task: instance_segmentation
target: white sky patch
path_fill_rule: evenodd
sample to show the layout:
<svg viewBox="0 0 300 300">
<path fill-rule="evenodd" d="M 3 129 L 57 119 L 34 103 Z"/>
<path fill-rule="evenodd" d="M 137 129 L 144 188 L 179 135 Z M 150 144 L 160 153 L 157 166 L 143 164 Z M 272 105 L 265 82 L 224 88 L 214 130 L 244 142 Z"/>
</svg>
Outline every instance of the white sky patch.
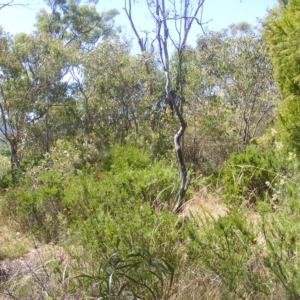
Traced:
<svg viewBox="0 0 300 300">
<path fill-rule="evenodd" d="M 233 23 L 245 21 L 253 25 L 256 25 L 256 19 L 265 17 L 267 14 L 267 9 L 273 7 L 277 2 L 277 0 L 206 0 L 204 5 L 203 22 L 211 21 L 207 25 L 210 29 L 217 30 L 224 28 Z M 46 8 L 47 7 L 44 1 L 40 0 L 15 0 L 15 3 L 24 3 L 26 6 L 16 6 L 6 7 L 0 10 L 0 25 L 8 32 L 14 34 L 21 32 L 29 33 L 34 29 L 35 17 L 37 12 L 42 8 Z M 131 32 L 130 24 L 123 9 L 124 5 L 124 0 L 98 0 L 97 8 L 99 12 L 115 8 L 119 10 L 120 14 L 116 19 L 116 24 L 120 25 L 123 29 L 123 32 Z M 148 27 L 151 22 L 147 16 L 147 10 L 144 4 L 144 0 L 139 0 L 133 7 L 133 15 L 138 25 L 136 25 L 142 29 L 148 29 Z M 194 26 L 190 36 L 195 37 L 202 32 L 198 26 Z"/>
</svg>

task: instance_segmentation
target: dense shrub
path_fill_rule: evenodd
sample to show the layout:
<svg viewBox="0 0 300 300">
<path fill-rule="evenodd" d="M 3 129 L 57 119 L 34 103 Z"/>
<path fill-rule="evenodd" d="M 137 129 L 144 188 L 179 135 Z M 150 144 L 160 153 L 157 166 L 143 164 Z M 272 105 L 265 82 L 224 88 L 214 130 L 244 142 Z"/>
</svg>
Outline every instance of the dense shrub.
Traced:
<svg viewBox="0 0 300 300">
<path fill-rule="evenodd" d="M 298 299 L 300 294 L 300 285 L 299 281 L 300 271 L 300 259 L 298 250 L 300 246 L 299 225 L 300 227 L 299 216 L 300 211 L 299 198 L 299 192 L 296 198 L 286 199 L 274 212 L 274 207 L 267 206 L 260 202 L 259 209 L 263 219 L 263 234 L 266 244 L 264 259 L 264 263 L 268 270 L 272 281 L 276 283 L 278 289 L 280 288 L 285 291 L 286 299 Z"/>
<path fill-rule="evenodd" d="M 145 299 L 158 299 L 168 294 L 178 271 L 176 267 L 182 258 L 180 245 L 184 235 L 177 225 L 177 217 L 169 213 L 168 207 L 173 196 L 174 181 L 176 170 L 165 163 L 152 161 L 146 153 L 132 146 L 116 146 L 108 153 L 101 156 L 98 163 L 76 169 L 62 158 L 68 156 L 67 150 L 61 151 L 56 150 L 53 154 L 57 159 L 52 162 L 52 156 L 47 157 L 47 162 L 27 172 L 20 184 L 8 191 L 3 208 L 20 223 L 23 230 L 30 231 L 42 240 L 57 242 L 71 240 L 69 250 L 83 268 L 79 268 L 83 275 L 77 278 L 88 294 L 109 299 L 131 295 Z M 83 249 L 84 256 L 78 249 Z M 74 252 L 73 244 L 77 245 Z"/>
<path fill-rule="evenodd" d="M 272 193 L 267 183 L 273 183 L 278 177 L 278 162 L 275 151 L 273 149 L 269 148 L 264 149 L 255 145 L 250 145 L 242 153 L 232 153 L 219 172 L 218 175 L 222 185 L 224 186 L 223 193 L 227 202 L 231 204 L 240 204 L 246 201 L 246 204 L 250 206 L 255 203 L 257 199 L 263 200 L 266 193 L 268 194 Z"/>
<path fill-rule="evenodd" d="M 88 217 L 76 222 L 76 226 L 71 229 L 72 235 L 77 237 L 84 250 L 84 257 L 75 250 L 74 256 L 82 265 L 88 261 L 93 262 L 86 268 L 82 269 L 83 275 L 79 278 L 89 278 L 85 283 L 85 289 L 90 291 L 90 295 L 107 299 L 116 299 L 118 295 L 124 300 L 124 295 L 130 293 L 141 299 L 159 299 L 168 294 L 175 278 L 180 272 L 179 266 L 182 259 L 182 248 L 181 241 L 185 235 L 176 227 L 176 217 L 165 211 L 153 210 L 148 203 L 144 203 L 137 199 L 131 199 L 127 202 L 115 204 L 113 208 L 105 204 L 99 204 L 98 208 L 93 209 Z M 86 212 L 88 208 L 81 210 Z"/>
<path fill-rule="evenodd" d="M 102 206 L 107 210 L 114 211 L 117 206 L 125 204 L 134 207 L 137 203 L 129 204 L 132 200 L 147 203 L 151 206 L 160 207 L 172 199 L 172 191 L 176 170 L 160 162 L 153 162 L 143 151 L 131 146 L 116 146 L 110 152 L 102 157 L 97 164 L 93 165 L 88 164 L 77 169 L 66 159 L 71 155 L 75 155 L 65 150 L 61 151 L 57 149 L 40 165 L 29 170 L 19 184 L 10 190 L 6 196 L 6 205 L 12 215 L 21 221 L 22 220 L 30 227 L 42 229 L 48 227 L 44 223 L 46 219 L 57 220 L 58 211 L 71 222 L 77 219 L 77 214 L 87 214 L 91 210 L 86 211 L 82 210 L 85 205 L 90 208 L 97 209 Z M 69 212 L 72 207 L 73 213 Z"/>
<path fill-rule="evenodd" d="M 259 255 L 261 249 L 257 242 L 257 237 L 254 229 L 247 222 L 244 212 L 232 210 L 227 215 L 215 220 L 208 216 L 202 220 L 200 229 L 198 220 L 189 227 L 191 242 L 188 246 L 189 250 L 189 258 L 200 267 L 205 267 L 207 275 L 212 273 L 218 277 L 222 283 L 222 287 L 220 291 L 223 299 L 245 299 L 247 294 L 252 296 L 248 299 L 267 299 L 270 293 L 268 286 L 272 287 L 265 273 L 265 269 Z"/>
<path fill-rule="evenodd" d="M 0 147 L 0 189 L 3 188 L 7 188 L 11 182 L 12 180 L 11 172 L 10 157 L 10 153 L 8 148 Z"/>
<path fill-rule="evenodd" d="M 64 192 L 62 184 L 62 174 L 54 171 L 47 171 L 49 172 L 40 171 L 32 181 L 28 178 L 23 179 L 20 187 L 14 187 L 5 195 L 5 202 L 2 208 L 8 214 L 17 221 L 24 232 L 30 231 L 39 238 L 48 242 L 57 238 L 59 233 L 59 219 L 62 214 L 63 208 L 61 202 Z"/>
<path fill-rule="evenodd" d="M 78 236 L 78 241 L 84 246 L 86 257 L 90 256 L 90 260 L 97 263 L 84 270 L 88 275 L 81 276 L 90 288 L 90 292 L 95 296 L 107 298 L 128 295 L 145 299 L 159 299 L 168 292 L 174 277 L 178 271 L 174 269 L 181 259 L 180 248 L 181 231 L 176 226 L 177 218 L 169 213 L 164 203 L 168 203 L 172 196 L 172 183 L 174 179 L 176 170 L 171 169 L 164 163 L 152 162 L 146 154 L 136 148 L 129 146 L 122 147 L 117 146 L 97 165 L 106 167 L 98 170 L 96 165 L 92 174 L 81 174 L 67 183 L 68 188 L 62 204 L 68 210 L 68 217 L 72 224 L 71 229 L 72 235 Z M 81 254 L 76 259 L 82 260 Z M 91 288 L 96 285 L 98 289 Z"/>
<path fill-rule="evenodd" d="M 260 202 L 257 207 L 262 219 L 262 231 L 265 242 L 265 249 L 264 262 L 269 271 L 270 276 L 277 286 L 281 288 L 284 292 L 286 299 L 298 299 L 300 294 L 300 286 L 299 282 L 300 270 L 300 259 L 299 255 L 300 239 L 299 231 L 300 223 L 299 219 L 300 209 L 300 204 L 299 200 L 300 196 L 299 181 L 300 172 L 299 165 L 299 159 L 293 152 L 286 153 L 279 143 L 278 145 L 277 154 L 278 161 L 281 165 L 280 176 L 280 180 L 269 186 L 272 190 L 272 194 L 268 203 Z"/>
</svg>

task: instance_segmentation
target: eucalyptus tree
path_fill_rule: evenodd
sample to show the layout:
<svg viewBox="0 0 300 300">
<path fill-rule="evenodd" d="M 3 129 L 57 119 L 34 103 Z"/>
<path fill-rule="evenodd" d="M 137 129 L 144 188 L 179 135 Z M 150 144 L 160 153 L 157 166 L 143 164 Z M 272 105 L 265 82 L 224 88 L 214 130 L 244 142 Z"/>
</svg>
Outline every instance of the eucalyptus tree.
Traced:
<svg viewBox="0 0 300 300">
<path fill-rule="evenodd" d="M 96 43 L 101 39 L 109 37 L 116 34 L 114 23 L 114 18 L 118 13 L 117 9 L 113 9 L 102 13 L 97 12 L 95 5 L 91 4 L 81 5 L 81 1 L 69 0 L 47 0 L 46 2 L 50 9 L 50 13 L 43 8 L 37 15 L 36 27 L 39 32 L 46 32 L 63 41 L 65 46 L 73 43 L 75 43 L 79 49 L 86 50 L 93 48 Z"/>
<path fill-rule="evenodd" d="M 182 140 L 187 124 L 184 115 L 183 104 L 184 106 L 184 81 L 182 69 L 184 54 L 186 50 L 189 33 L 193 23 L 198 23 L 201 27 L 201 21 L 198 16 L 199 16 L 205 0 L 190 1 L 190 0 L 177 1 L 165 0 L 146 1 L 147 8 L 153 22 L 154 36 L 141 37 L 141 33 L 137 29 L 137 25 L 135 22 L 132 11 L 132 0 L 125 0 L 124 5 L 124 9 L 130 22 L 133 31 L 138 41 L 140 49 L 144 55 L 147 51 L 147 42 L 151 45 L 150 49 L 156 45 L 158 60 L 165 76 L 165 99 L 168 104 L 179 121 L 179 129 L 174 136 L 174 144 L 176 152 L 180 176 L 180 187 L 178 192 L 173 210 L 175 212 L 179 212 L 182 207 L 184 198 L 188 185 L 188 177 L 186 167 L 184 160 L 184 152 L 182 146 Z M 177 68 L 173 71 L 170 67 L 171 46 L 176 53 L 178 61 Z M 152 38 L 152 41 L 148 40 Z M 146 65 L 146 71 L 148 72 Z"/>
<path fill-rule="evenodd" d="M 186 77 L 187 83 L 186 93 L 189 99 L 188 119 L 190 126 L 187 148 L 190 161 L 206 165 L 210 171 L 221 165 L 231 152 L 241 150 L 264 134 L 266 129 L 273 123 L 276 117 L 276 102 L 280 98 L 273 78 L 273 70 L 265 44 L 262 40 L 258 31 L 246 23 L 239 23 L 217 32 L 206 30 L 206 34 L 198 37 L 196 49 L 190 49 L 189 58 L 190 66 Z"/>
<path fill-rule="evenodd" d="M 117 40 L 108 40 L 99 44 L 87 55 L 85 55 L 81 61 L 82 74 L 77 74 L 77 77 L 82 76 L 81 82 L 77 84 L 77 93 L 82 123 L 82 127 L 85 133 L 96 135 L 95 139 L 105 140 L 110 143 L 119 142 L 124 143 L 130 140 L 134 143 L 139 143 L 149 138 L 151 129 L 152 109 L 154 98 L 150 95 L 154 90 L 158 90 L 157 86 L 152 84 L 154 74 L 157 78 L 161 75 L 153 70 L 150 75 L 144 72 L 143 57 L 130 54 L 131 47 Z"/>
<path fill-rule="evenodd" d="M 89 119 L 91 118 L 90 111 L 89 97 L 90 91 L 86 90 L 86 82 L 84 72 L 84 66 L 89 59 L 90 52 L 103 40 L 117 36 L 117 31 L 114 25 L 114 17 L 119 13 L 115 8 L 106 12 L 100 13 L 96 10 L 95 3 L 91 1 L 87 4 L 82 5 L 81 1 L 69 0 L 47 0 L 50 10 L 41 10 L 37 16 L 36 29 L 41 33 L 45 32 L 50 34 L 54 37 L 61 40 L 65 48 L 77 49 L 77 53 L 73 57 L 69 70 L 68 77 L 70 80 L 69 88 L 73 89 L 72 96 L 75 100 L 79 99 L 83 99 L 81 107 L 76 111 L 82 115 L 78 115 L 80 125 L 85 134 L 90 134 L 92 129 Z"/>
<path fill-rule="evenodd" d="M 62 80 L 66 73 L 68 68 L 70 53 L 66 53 L 61 41 L 48 35 L 36 36 L 32 35 L 20 34 L 13 38 L 8 36 L 2 31 L 1 36 L 0 79 L 1 83 L 0 96 L 1 125 L 0 130 L 4 138 L 9 145 L 11 150 L 11 160 L 12 166 L 18 166 L 23 154 L 29 150 L 25 150 L 26 145 L 31 134 L 31 129 L 44 119 L 49 109 L 50 105 L 63 103 L 60 96 L 65 93 L 66 85 Z M 36 150 L 40 150 L 37 146 Z"/>
<path fill-rule="evenodd" d="M 266 128 L 274 118 L 274 101 L 278 96 L 273 77 L 273 69 L 269 59 L 265 44 L 256 30 L 247 23 L 239 23 L 219 32 L 212 32 L 198 39 L 197 53 L 199 62 L 198 66 L 206 73 L 213 82 L 213 85 L 210 89 L 209 94 L 218 95 L 223 97 L 225 105 L 230 106 L 236 111 L 238 120 L 237 129 L 237 133 L 242 143 L 247 144 L 251 143 L 252 139 L 262 134 Z"/>
</svg>

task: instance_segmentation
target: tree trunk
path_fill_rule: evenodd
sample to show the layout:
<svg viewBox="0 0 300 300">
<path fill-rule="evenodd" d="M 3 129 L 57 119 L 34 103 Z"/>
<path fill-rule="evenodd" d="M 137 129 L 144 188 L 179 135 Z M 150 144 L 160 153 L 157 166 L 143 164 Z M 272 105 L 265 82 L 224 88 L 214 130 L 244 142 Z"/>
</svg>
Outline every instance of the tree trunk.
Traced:
<svg viewBox="0 0 300 300">
<path fill-rule="evenodd" d="M 184 197 L 187 189 L 188 183 L 188 177 L 184 161 L 184 158 L 182 148 L 180 144 L 180 139 L 182 138 L 187 125 L 185 122 L 180 128 L 178 132 L 174 135 L 174 144 L 176 152 L 179 170 L 181 184 L 180 185 L 179 192 L 178 192 L 175 205 L 173 209 L 173 212 L 177 213 L 181 210 L 183 203 Z"/>
<path fill-rule="evenodd" d="M 14 138 L 10 140 L 9 140 L 11 156 L 11 170 L 14 171 L 15 169 L 20 167 L 20 164 L 18 154 L 18 149 L 16 140 Z"/>
<path fill-rule="evenodd" d="M 159 60 L 165 75 L 166 85 L 165 84 L 166 99 L 175 112 L 180 124 L 180 128 L 174 136 L 174 145 L 177 157 L 180 179 L 180 187 L 176 199 L 173 212 L 177 213 L 182 209 L 183 201 L 188 185 L 188 177 L 184 160 L 183 149 L 183 137 L 187 124 L 183 116 L 183 80 L 182 73 L 183 57 L 185 50 L 188 35 L 194 20 L 201 26 L 201 21 L 196 17 L 203 5 L 204 0 L 198 0 L 193 3 L 189 0 L 185 0 L 181 1 L 179 11 L 176 7 L 176 1 L 172 0 L 168 1 L 169 7 L 166 6 L 167 0 L 156 0 L 151 2 L 147 2 L 148 8 L 156 26 L 156 35 L 154 41 L 156 41 L 158 46 Z M 132 10 L 131 0 L 125 0 L 125 11 L 130 22 L 132 28 L 138 40 L 140 48 L 142 53 L 146 50 L 146 46 L 136 29 L 135 25 L 132 18 Z M 177 50 L 179 62 L 176 76 L 171 76 L 169 53 L 169 40 Z M 176 28 L 179 40 L 176 42 L 170 35 L 168 24 L 169 21 L 172 21 Z M 172 87 L 179 90 L 180 97 L 176 100 L 176 95 L 171 94 Z M 172 85 L 171 78 L 176 78 Z M 147 74 L 149 74 L 149 70 L 146 65 Z"/>
</svg>

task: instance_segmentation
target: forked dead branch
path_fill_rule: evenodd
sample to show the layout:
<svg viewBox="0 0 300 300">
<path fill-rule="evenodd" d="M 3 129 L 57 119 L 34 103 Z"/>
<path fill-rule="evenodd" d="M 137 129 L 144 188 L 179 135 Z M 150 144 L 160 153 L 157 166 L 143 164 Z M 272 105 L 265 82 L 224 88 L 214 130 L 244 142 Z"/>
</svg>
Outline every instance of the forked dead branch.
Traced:
<svg viewBox="0 0 300 300">
<path fill-rule="evenodd" d="M 178 120 L 180 125 L 179 129 L 174 136 L 174 145 L 176 153 L 180 177 L 180 186 L 173 209 L 173 212 L 177 213 L 181 210 L 188 185 L 188 176 L 184 159 L 184 155 L 183 138 L 187 123 L 184 117 L 184 78 L 183 74 L 184 54 L 187 47 L 187 42 L 190 31 L 194 22 L 202 28 L 202 13 L 204 0 L 193 1 L 189 0 L 174 1 L 170 0 L 156 0 L 154 1 L 146 1 L 147 8 L 153 22 L 155 28 L 155 32 L 151 42 L 150 53 L 154 55 L 154 48 L 158 54 L 158 59 L 165 76 L 165 85 L 166 103 L 170 105 Z M 149 37 L 143 39 L 137 29 L 132 10 L 132 2 L 135 3 L 135 0 L 125 0 L 124 9 L 130 22 L 133 31 L 138 41 L 142 53 L 147 51 L 147 44 Z M 170 67 L 170 54 L 175 55 L 178 62 L 174 72 Z M 149 72 L 148 64 L 145 71 Z"/>
</svg>

